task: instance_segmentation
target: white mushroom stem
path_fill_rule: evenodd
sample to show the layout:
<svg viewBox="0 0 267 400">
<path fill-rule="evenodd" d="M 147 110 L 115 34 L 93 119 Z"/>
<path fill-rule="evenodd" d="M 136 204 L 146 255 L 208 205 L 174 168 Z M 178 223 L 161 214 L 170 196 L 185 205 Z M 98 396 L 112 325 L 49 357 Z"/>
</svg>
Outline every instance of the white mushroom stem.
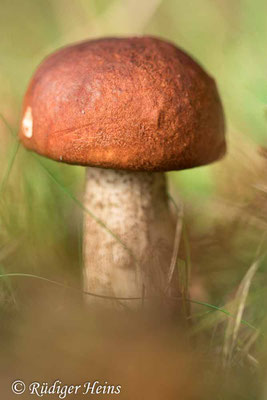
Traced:
<svg viewBox="0 0 267 400">
<path fill-rule="evenodd" d="M 166 181 L 164 173 L 135 172 L 118 171 L 98 168 L 87 168 L 86 177 L 86 188 L 84 202 L 85 207 L 96 217 L 104 223 L 108 230 L 88 214 L 85 215 L 84 230 L 84 287 L 85 291 L 107 296 L 122 297 L 141 297 L 145 290 L 145 295 L 155 297 L 163 295 L 166 286 L 172 253 L 175 231 L 175 225 L 170 211 L 166 188 Z M 140 306 L 141 301 L 124 301 L 125 306 L 133 307 Z M 109 304 L 111 300 L 102 300 Z"/>
</svg>

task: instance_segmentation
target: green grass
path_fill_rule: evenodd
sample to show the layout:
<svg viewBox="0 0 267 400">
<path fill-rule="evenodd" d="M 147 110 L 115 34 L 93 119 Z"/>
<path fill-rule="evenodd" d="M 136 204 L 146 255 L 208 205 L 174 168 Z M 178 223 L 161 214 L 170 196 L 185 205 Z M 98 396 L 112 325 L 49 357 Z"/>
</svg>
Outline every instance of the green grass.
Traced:
<svg viewBox="0 0 267 400">
<path fill-rule="evenodd" d="M 70 359 L 79 358 L 79 335 L 97 325 L 96 319 L 80 306 L 71 305 L 81 294 L 81 268 L 82 262 L 81 239 L 83 212 L 97 219 L 82 205 L 84 169 L 60 164 L 32 155 L 21 148 L 16 138 L 23 94 L 34 69 L 46 54 L 67 43 L 103 35 L 152 34 L 170 39 L 191 53 L 216 78 L 225 108 L 228 131 L 229 154 L 226 159 L 212 166 L 169 174 L 171 198 L 184 203 L 184 212 L 182 236 L 177 241 L 177 251 L 173 265 L 179 269 L 183 287 L 184 301 L 191 304 L 191 314 L 187 334 L 195 342 L 186 355 L 197 359 L 198 373 L 206 383 L 198 399 L 259 399 L 266 398 L 265 375 L 267 363 L 266 328 L 267 291 L 266 248 L 265 234 L 267 229 L 266 158 L 259 154 L 259 145 L 266 146 L 267 133 L 267 87 L 266 72 L 267 2 L 262 0 L 220 1 L 205 0 L 201 1 L 149 0 L 144 2 L 131 0 L 93 1 L 80 0 L 12 1 L 2 0 L 0 8 L 0 50 L 2 55 L 0 69 L 0 110 L 2 117 L 0 123 L 0 306 L 2 349 L 11 357 L 11 347 L 17 349 L 24 331 L 32 338 L 40 331 L 30 323 L 35 320 L 56 326 L 57 319 L 69 330 L 71 323 L 80 327 L 81 332 L 73 332 L 75 340 L 65 343 L 67 353 L 72 351 Z M 56 327 L 53 334 L 60 346 L 62 341 L 59 334 L 61 327 Z M 167 333 L 179 342 L 180 336 L 171 330 Z M 184 368 L 176 361 L 177 375 Z M 165 339 L 158 346 L 164 348 L 169 340 Z M 74 310 L 72 314 L 67 311 L 65 302 Z M 152 359 L 148 369 L 156 368 Z M 141 325 L 139 320 L 136 336 Z"/>
</svg>

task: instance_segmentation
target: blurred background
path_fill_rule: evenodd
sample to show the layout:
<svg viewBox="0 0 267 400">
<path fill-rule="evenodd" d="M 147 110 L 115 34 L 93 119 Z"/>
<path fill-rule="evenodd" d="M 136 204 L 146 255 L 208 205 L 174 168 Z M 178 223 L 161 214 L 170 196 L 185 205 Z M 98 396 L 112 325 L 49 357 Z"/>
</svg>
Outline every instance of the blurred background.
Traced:
<svg viewBox="0 0 267 400">
<path fill-rule="evenodd" d="M 179 348 L 173 353 L 174 334 L 172 330 L 156 336 L 155 343 L 172 373 L 165 377 L 161 367 L 157 371 L 169 389 L 168 399 L 176 398 L 180 392 L 184 399 L 267 399 L 267 389 L 264 384 L 267 363 L 266 330 L 267 286 L 266 242 L 267 212 L 267 79 L 266 74 L 267 4 L 265 0 L 34 0 L 0 0 L 0 253 L 0 337 L 4 347 L 3 365 L 8 369 L 2 377 L 5 388 L 20 348 L 17 375 L 24 369 L 25 358 L 33 370 L 39 366 L 32 361 L 38 344 L 48 348 L 48 342 L 61 343 L 62 325 L 66 331 L 72 326 L 73 339 L 79 330 L 76 341 L 70 338 L 60 350 L 64 356 L 86 367 L 92 360 L 79 352 L 79 343 L 84 346 L 87 342 L 85 331 L 99 347 L 98 330 L 86 325 L 90 317 L 80 304 L 78 295 L 36 278 L 7 275 L 11 273 L 29 274 L 44 277 L 77 288 L 81 287 L 82 210 L 78 202 L 82 200 L 84 169 L 60 164 L 33 156 L 20 147 L 16 139 L 20 119 L 23 96 L 33 71 L 46 55 L 66 44 L 96 37 L 150 34 L 173 41 L 200 62 L 216 80 L 224 104 L 227 126 L 228 155 L 221 161 L 210 166 L 168 174 L 170 191 L 175 201 L 184 203 L 184 231 L 180 254 L 181 267 L 190 277 L 189 286 L 192 302 L 190 336 L 194 343 L 194 351 Z M 145 366 L 144 374 L 154 368 L 153 346 L 148 347 L 148 356 L 144 356 L 146 344 L 142 335 L 140 348 Z M 190 380 L 199 375 L 205 384 L 199 386 L 197 395 L 190 390 Z M 139 383 L 140 373 L 134 368 L 126 377 L 126 382 Z M 53 358 L 49 352 L 38 354 L 46 360 L 43 375 L 49 370 Z M 177 383 L 176 376 L 186 366 L 186 377 Z M 166 392 L 154 391 L 151 399 L 164 398 Z M 108 349 L 113 346 L 110 337 L 104 342 Z M 125 352 L 114 356 L 123 362 Z M 212 379 L 214 371 L 220 371 L 216 381 Z M 129 393 L 127 398 L 134 398 L 134 386 Z M 4 398 L 13 398 L 7 388 Z M 199 365 L 190 366 L 198 361 L 191 354 L 198 355 Z M 127 360 L 131 363 L 131 352 L 127 352 Z M 78 373 L 67 377 L 80 379 Z M 113 363 L 108 363 L 107 370 L 114 368 Z M 69 305 L 73 312 L 71 318 L 68 309 Z M 101 376 L 101 364 L 97 369 Z M 153 375 L 149 375 L 153 386 Z"/>
</svg>

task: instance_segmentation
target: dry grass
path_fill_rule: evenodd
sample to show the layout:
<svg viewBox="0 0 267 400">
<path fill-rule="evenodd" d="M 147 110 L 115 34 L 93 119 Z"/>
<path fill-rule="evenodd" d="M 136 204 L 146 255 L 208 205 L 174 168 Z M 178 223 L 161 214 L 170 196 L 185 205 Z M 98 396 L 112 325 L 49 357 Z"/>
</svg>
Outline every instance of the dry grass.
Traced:
<svg viewBox="0 0 267 400">
<path fill-rule="evenodd" d="M 105 1 L 65 0 L 38 2 L 34 0 L 1 0 L 0 26 L 2 62 L 0 68 L 0 112 L 14 129 L 13 136 L 4 121 L 0 121 L 0 276 L 1 398 L 13 398 L 10 392 L 10 380 L 20 377 L 28 381 L 38 379 L 53 381 L 58 378 L 67 382 L 97 379 L 120 381 L 125 391 L 121 398 L 172 399 L 260 399 L 267 399 L 264 381 L 267 364 L 266 327 L 267 283 L 265 250 L 267 219 L 266 141 L 266 107 L 267 91 L 265 71 L 266 1 L 203 1 L 200 6 L 198 1 L 181 2 L 153 0 L 146 1 L 120 0 Z M 99 316 L 83 306 L 81 290 L 81 266 L 83 169 L 61 165 L 32 156 L 19 146 L 14 137 L 20 116 L 22 95 L 34 68 L 47 53 L 67 43 L 95 36 L 151 33 L 171 39 L 192 53 L 216 78 L 225 106 L 228 123 L 229 154 L 225 160 L 216 165 L 170 175 L 172 197 L 184 203 L 183 227 L 178 224 L 170 277 L 175 267 L 179 269 L 186 313 L 191 295 L 191 323 L 184 327 L 171 326 L 160 313 L 151 317 L 149 324 L 144 315 Z M 32 278 L 24 274 L 47 278 L 48 282 Z M 62 286 L 53 285 L 51 281 L 58 281 Z M 261 252 L 255 253 L 261 243 Z"/>
</svg>

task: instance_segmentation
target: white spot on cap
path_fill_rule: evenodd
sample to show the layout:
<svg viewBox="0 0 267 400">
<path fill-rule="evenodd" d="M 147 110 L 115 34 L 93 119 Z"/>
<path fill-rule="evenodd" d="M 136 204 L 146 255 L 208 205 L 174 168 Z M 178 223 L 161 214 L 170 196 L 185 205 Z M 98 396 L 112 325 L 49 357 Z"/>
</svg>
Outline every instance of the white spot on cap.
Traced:
<svg viewBox="0 0 267 400">
<path fill-rule="evenodd" d="M 63 158 L 63 157 L 61 155 L 59 158 L 61 162 Z"/>
<path fill-rule="evenodd" d="M 25 136 L 30 139 L 33 135 L 33 124 L 32 111 L 31 107 L 28 107 L 26 110 L 22 123 L 22 129 Z"/>
<path fill-rule="evenodd" d="M 85 111 L 84 110 L 80 111 L 83 113 L 81 114 L 85 114 Z"/>
</svg>

